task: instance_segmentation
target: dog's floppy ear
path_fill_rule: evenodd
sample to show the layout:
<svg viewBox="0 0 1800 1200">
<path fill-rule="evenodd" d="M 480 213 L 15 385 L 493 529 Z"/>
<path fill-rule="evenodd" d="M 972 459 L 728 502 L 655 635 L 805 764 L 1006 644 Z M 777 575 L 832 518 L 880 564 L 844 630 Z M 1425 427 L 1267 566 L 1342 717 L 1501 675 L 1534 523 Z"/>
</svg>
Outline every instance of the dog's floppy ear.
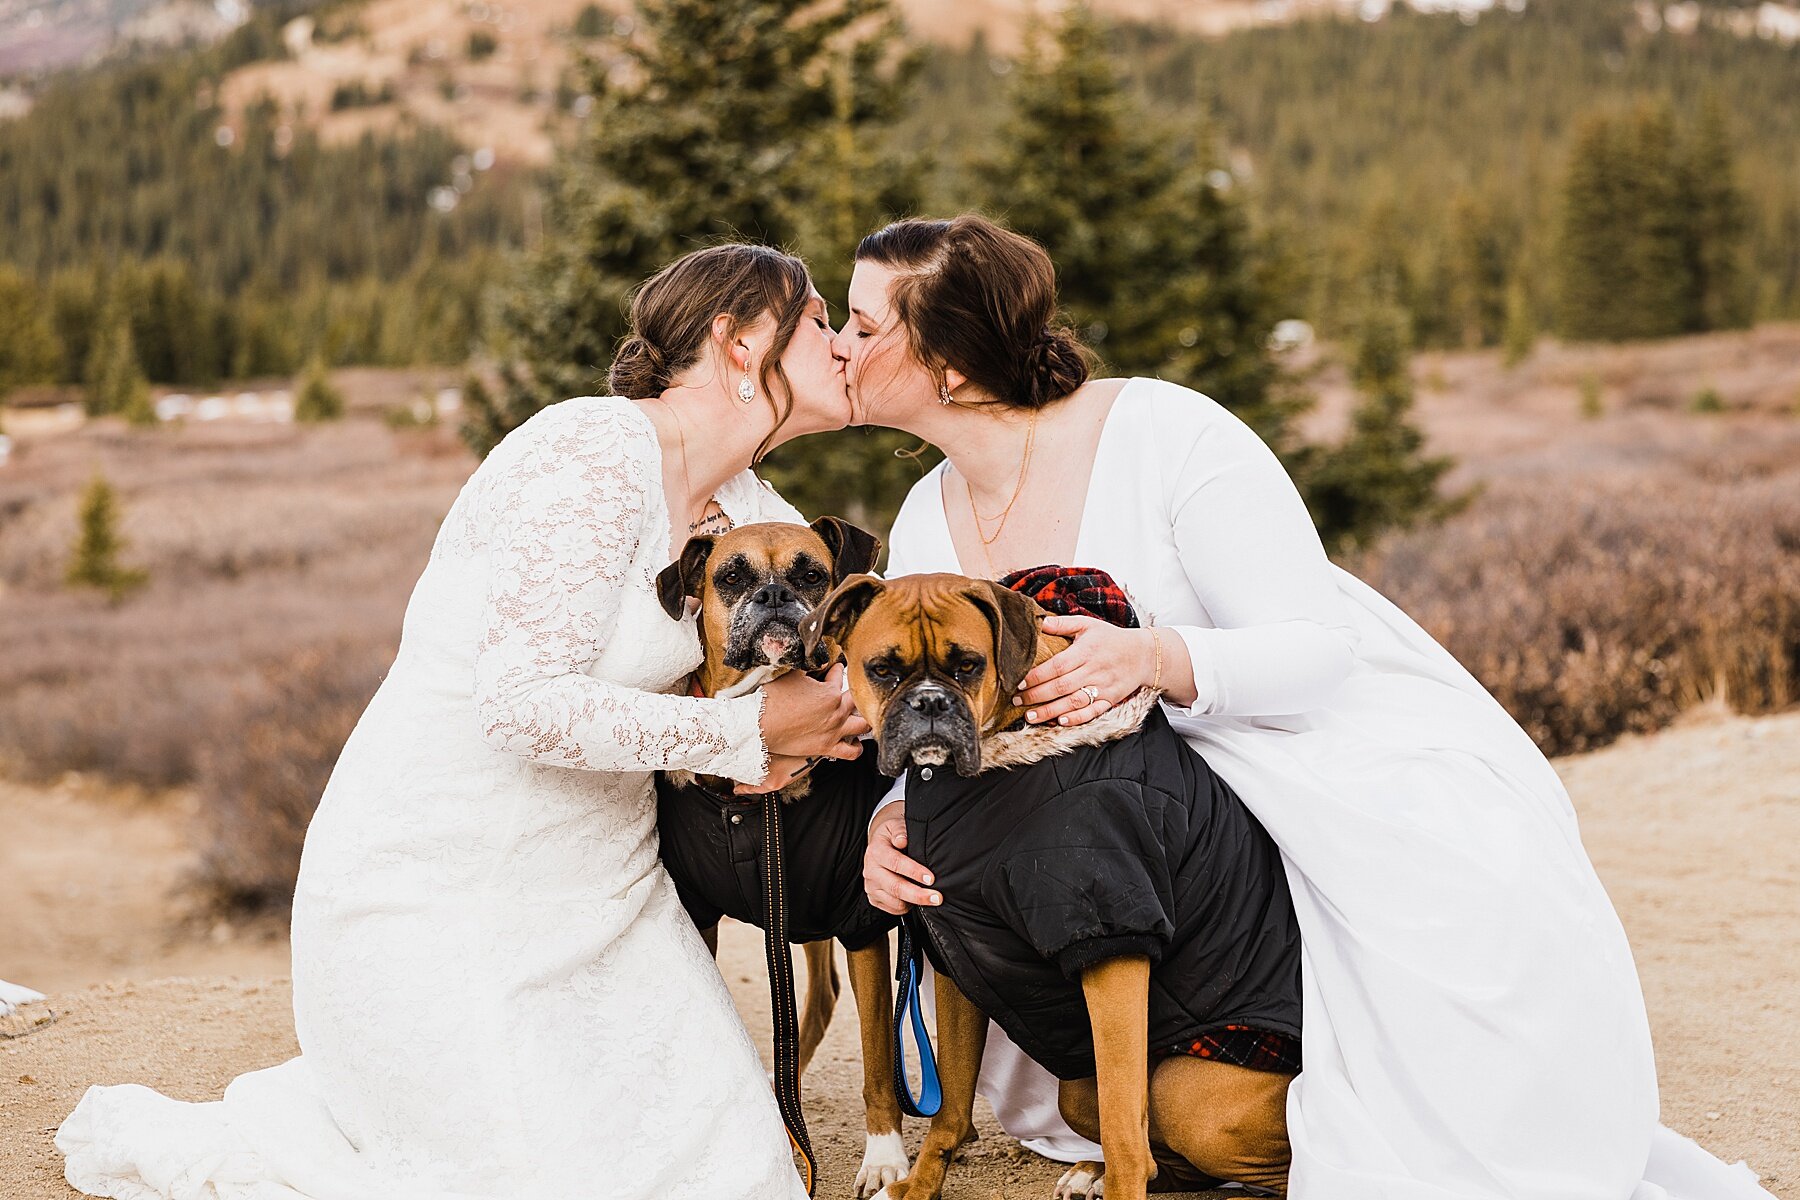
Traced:
<svg viewBox="0 0 1800 1200">
<path fill-rule="evenodd" d="M 880 554 L 881 542 L 876 536 L 835 516 L 824 516 L 812 522 L 810 528 L 820 536 L 833 556 L 833 583 L 840 584 L 852 575 L 872 571 Z"/>
<path fill-rule="evenodd" d="M 1034 599 L 989 580 L 973 581 L 968 594 L 987 617 L 994 630 L 996 672 L 1001 696 L 1010 697 L 1035 663 L 1041 619 L 1046 612 Z"/>
<path fill-rule="evenodd" d="M 828 638 L 841 643 L 851 627 L 885 587 L 885 582 L 871 575 L 859 574 L 847 579 L 833 590 L 818 606 L 801 621 L 799 627 L 803 648 L 809 660 L 813 659 L 824 639 Z"/>
<path fill-rule="evenodd" d="M 701 577 L 716 540 L 712 535 L 697 535 L 689 539 L 677 560 L 658 574 L 656 582 L 658 597 L 665 612 L 674 620 L 682 620 L 686 613 L 686 602 L 689 597 L 699 595 Z"/>
</svg>

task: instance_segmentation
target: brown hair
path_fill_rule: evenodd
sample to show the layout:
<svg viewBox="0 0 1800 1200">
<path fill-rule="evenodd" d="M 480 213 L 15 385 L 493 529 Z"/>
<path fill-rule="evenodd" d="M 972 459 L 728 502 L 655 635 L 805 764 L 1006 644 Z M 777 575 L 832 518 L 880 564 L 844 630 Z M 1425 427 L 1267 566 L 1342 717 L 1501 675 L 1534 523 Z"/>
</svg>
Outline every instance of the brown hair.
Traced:
<svg viewBox="0 0 1800 1200">
<path fill-rule="evenodd" d="M 612 393 L 638 399 L 656 396 L 669 387 L 676 374 L 699 361 L 710 340 L 713 318 L 722 314 L 730 318 L 734 330 L 752 325 L 766 315 L 775 320 L 775 332 L 758 373 L 759 389 L 768 396 L 777 416 L 776 425 L 753 456 L 759 461 L 793 410 L 792 388 L 780 361 L 803 316 L 814 287 L 802 260 L 771 247 L 747 243 L 721 243 L 683 255 L 640 285 L 631 298 L 629 317 L 631 333 L 617 346 L 607 379 Z"/>
<path fill-rule="evenodd" d="M 998 401 L 1014 407 L 1037 409 L 1074 392 L 1090 377 L 1090 355 L 1073 332 L 1056 320 L 1057 304 L 1054 267 L 1042 246 L 981 216 L 969 213 L 951 220 L 906 219 L 864 237 L 855 258 L 895 268 L 899 273 L 889 297 L 899 320 L 906 329 L 913 358 L 940 375 L 945 366 L 954 368 Z"/>
</svg>

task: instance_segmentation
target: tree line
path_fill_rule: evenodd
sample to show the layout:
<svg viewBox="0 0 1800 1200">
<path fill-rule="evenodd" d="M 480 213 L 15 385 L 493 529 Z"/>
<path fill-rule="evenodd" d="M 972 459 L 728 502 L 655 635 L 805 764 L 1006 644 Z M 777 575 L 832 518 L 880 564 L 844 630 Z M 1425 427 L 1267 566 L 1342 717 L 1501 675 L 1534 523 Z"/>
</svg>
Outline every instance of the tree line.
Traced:
<svg viewBox="0 0 1800 1200">
<path fill-rule="evenodd" d="M 519 198 L 532 181 L 498 169 L 479 179 L 448 213 L 427 204 L 433 189 L 451 185 L 463 147 L 442 130 L 421 125 L 334 146 L 266 101 L 229 115 L 219 101 L 220 80 L 238 65 L 283 54 L 278 24 L 300 6 L 258 6 L 251 22 L 211 49 L 151 54 L 50 80 L 24 118 L 0 122 L 0 313 L 30 314 L 20 322 L 0 322 L 0 388 L 30 382 L 92 383 L 93 348 L 126 325 L 140 371 L 155 382 L 206 386 L 225 378 L 291 372 L 315 352 L 338 363 L 463 362 L 479 341 L 480 296 L 520 234 Z"/>
<path fill-rule="evenodd" d="M 1704 258 L 1737 277 L 1731 288 L 1695 305 L 1705 322 L 1651 323 L 1656 330 L 1713 328 L 1800 313 L 1800 109 L 1788 102 L 1797 51 L 1705 29 L 1688 37 L 1643 32 L 1627 0 L 1491 14 L 1474 26 L 1399 10 L 1383 23 L 1304 22 L 1208 41 L 1132 24 L 1106 26 L 1086 52 L 1107 57 L 1129 95 L 1166 130 L 1178 157 L 1205 142 L 1245 201 L 1245 215 L 1271 248 L 1267 281 L 1286 311 L 1343 336 L 1357 324 L 1351 297 L 1375 284 L 1396 299 L 1421 346 L 1499 345 L 1542 329 L 1589 337 L 1563 268 L 1582 244 L 1568 239 L 1565 185 L 1595 152 L 1584 118 L 1625 119 L 1646 96 L 1680 114 L 1715 113 L 1700 136 L 1715 168 L 1694 177 L 1732 181 Z M 423 203 L 465 148 L 428 126 L 336 147 L 254 105 L 221 148 L 217 82 L 234 66 L 283 54 L 279 24 L 305 5 L 258 6 L 251 22 L 216 48 L 144 57 L 53 81 L 26 118 L 0 123 L 0 259 L 17 267 L 41 312 L 107 279 L 113 263 L 181 264 L 204 317 L 190 346 L 143 366 L 154 381 L 205 385 L 211 377 L 291 369 L 315 350 L 340 363 L 458 362 L 482 347 L 481 296 L 520 237 L 528 178 L 487 176 L 447 214 Z M 950 211 L 983 202 L 994 189 L 984 171 L 1007 147 L 1006 103 L 1019 65 L 981 43 L 922 57 L 888 143 L 915 171 L 883 185 L 915 210 Z M 87 354 L 65 344 L 49 377 L 74 382 Z M 41 377 L 42 355 L 1 347 L 0 358 L 28 365 Z M 605 96 L 605 73 L 565 92 Z M 150 317 L 133 314 L 138 344 L 154 341 Z M 874 104 L 862 80 L 854 102 Z M 587 21 L 589 43 L 606 24 Z M 894 27 L 870 45 L 902 38 Z M 811 116 L 828 120 L 830 97 Z"/>
</svg>

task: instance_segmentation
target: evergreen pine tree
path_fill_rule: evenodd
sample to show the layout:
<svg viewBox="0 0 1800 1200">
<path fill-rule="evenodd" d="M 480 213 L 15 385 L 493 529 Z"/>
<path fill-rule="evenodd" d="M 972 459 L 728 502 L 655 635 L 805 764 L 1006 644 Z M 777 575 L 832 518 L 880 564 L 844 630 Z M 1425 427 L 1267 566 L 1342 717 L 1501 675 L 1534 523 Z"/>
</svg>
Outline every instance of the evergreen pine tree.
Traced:
<svg viewBox="0 0 1800 1200">
<path fill-rule="evenodd" d="M 142 386 L 132 389 L 121 414 L 129 425 L 139 428 L 157 428 L 160 423 L 148 386 Z"/>
<path fill-rule="evenodd" d="M 84 492 L 79 511 L 80 528 L 66 577 L 67 584 L 72 587 L 93 587 L 107 592 L 115 604 L 148 580 L 143 570 L 124 568 L 118 560 L 124 544 L 117 530 L 118 508 L 115 493 L 103 476 L 96 474 Z"/>
<path fill-rule="evenodd" d="M 344 400 L 342 394 L 331 382 L 323 357 L 316 352 L 308 361 L 298 385 L 293 412 L 295 421 L 302 423 L 321 423 L 341 419 L 344 414 Z"/>
<path fill-rule="evenodd" d="M 1680 177 L 1684 220 L 1686 269 L 1693 289 L 1690 330 L 1701 331 L 1748 326 L 1754 302 L 1744 262 L 1744 247 L 1750 224 L 1747 198 L 1739 188 L 1726 113 L 1716 96 L 1704 102 L 1682 158 Z"/>
<path fill-rule="evenodd" d="M 1366 545 L 1386 529 L 1410 527 L 1422 520 L 1441 519 L 1464 501 L 1439 497 L 1439 483 L 1452 464 L 1449 458 L 1423 456 L 1423 436 L 1409 419 L 1413 401 L 1405 314 L 1391 303 L 1374 303 L 1365 314 L 1358 330 L 1351 376 L 1361 395 L 1354 411 L 1349 435 L 1334 448 L 1309 447 L 1304 482 L 1305 497 L 1328 550 L 1334 552 Z"/>
<path fill-rule="evenodd" d="M 1610 117 L 1598 116 L 1587 119 L 1576 133 L 1563 188 L 1563 206 L 1558 260 L 1560 271 L 1559 327 L 1564 336 L 1576 340 L 1608 340 L 1630 336 L 1629 298 L 1635 291 L 1630 223 L 1626 217 L 1630 204 L 1621 134 Z"/>
<path fill-rule="evenodd" d="M 1625 219 L 1631 231 L 1635 293 L 1614 299 L 1628 302 L 1627 337 L 1667 337 L 1695 328 L 1698 323 L 1697 298 L 1687 250 L 1688 234 L 1693 215 L 1687 210 L 1673 113 L 1666 103 L 1640 105 L 1628 127 Z"/>
<path fill-rule="evenodd" d="M 85 406 L 90 417 L 138 411 L 148 399 L 148 385 L 136 356 L 128 312 L 116 300 L 107 304 L 101 319 L 101 331 L 93 341 L 84 373 L 87 384 Z"/>
<path fill-rule="evenodd" d="M 1512 367 L 1521 364 L 1529 357 L 1536 344 L 1538 332 L 1530 296 L 1521 277 L 1515 274 L 1505 291 L 1505 315 L 1503 341 L 1505 366 Z"/>
<path fill-rule="evenodd" d="M 897 29 L 885 0 L 638 0 L 633 35 L 610 38 L 607 60 L 586 64 L 586 86 L 596 102 L 579 141 L 552 175 L 545 242 L 522 266 L 500 306 L 496 348 L 505 363 L 499 395 L 476 395 L 463 436 L 478 453 L 544 405 L 600 388 L 614 347 L 622 335 L 630 289 L 680 254 L 717 239 L 745 238 L 794 248 L 804 231 L 804 216 L 837 186 L 832 174 L 817 169 L 847 128 L 855 144 L 875 136 L 898 110 L 901 81 L 894 58 Z M 852 64 L 852 96 L 846 112 L 840 63 Z"/>
<path fill-rule="evenodd" d="M 1748 323 L 1753 299 L 1744 283 L 1741 254 L 1747 226 L 1744 200 L 1735 183 L 1730 146 L 1721 111 L 1709 104 L 1688 139 L 1678 138 L 1673 115 L 1667 103 L 1642 105 L 1630 118 L 1591 118 L 1577 139 L 1565 184 L 1561 262 L 1561 330 L 1571 338 L 1605 340 L 1662 337 Z"/>
<path fill-rule="evenodd" d="M 1452 199 L 1449 216 L 1450 232 L 1446 268 L 1453 338 L 1462 346 L 1471 348 L 1492 344 L 1501 338 L 1506 317 L 1507 291 L 1504 248 L 1493 211 L 1476 194 L 1460 189 Z"/>
<path fill-rule="evenodd" d="M 98 272 L 90 268 L 69 268 L 54 273 L 47 283 L 49 318 L 62 349 L 62 359 L 57 376 L 58 383 L 85 384 L 85 369 L 90 359 L 101 302 L 101 290 Z"/>
<path fill-rule="evenodd" d="M 982 173 L 984 206 L 1045 246 L 1058 267 L 1059 294 L 1067 313 L 1112 371 L 1157 375 L 1204 391 L 1251 423 L 1274 446 L 1285 449 L 1292 404 L 1281 393 L 1266 341 L 1275 321 L 1242 205 L 1233 193 L 1233 180 L 1214 160 L 1209 138 L 1202 135 L 1186 160 L 1168 150 L 1168 137 L 1124 91 L 1110 59 L 1104 28 L 1085 4 L 1071 4 L 1059 20 L 1051 47 L 1032 40 L 1017 68 L 998 156 Z"/>
<path fill-rule="evenodd" d="M 9 266 L 0 265 L 0 400 L 18 386 L 55 379 L 61 365 L 62 351 L 37 289 L 26 278 Z"/>
</svg>

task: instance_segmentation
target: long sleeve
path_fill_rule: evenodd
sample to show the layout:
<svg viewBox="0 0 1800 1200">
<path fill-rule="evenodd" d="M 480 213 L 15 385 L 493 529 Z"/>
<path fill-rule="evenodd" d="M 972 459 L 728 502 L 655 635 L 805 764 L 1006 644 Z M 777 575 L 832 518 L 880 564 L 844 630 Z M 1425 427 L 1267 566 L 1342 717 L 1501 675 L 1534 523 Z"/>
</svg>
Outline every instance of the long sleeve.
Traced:
<svg viewBox="0 0 1800 1200">
<path fill-rule="evenodd" d="M 1189 409 L 1170 424 L 1202 421 L 1167 485 L 1174 542 L 1183 570 L 1215 626 L 1172 625 L 1190 651 L 1198 693 L 1190 714 L 1245 716 L 1303 713 L 1323 705 L 1352 670 L 1356 658 L 1355 635 L 1309 513 L 1278 459 L 1252 430 L 1214 403 L 1184 390 L 1172 403 Z"/>
<path fill-rule="evenodd" d="M 487 528 L 489 576 L 482 632 L 475 658 L 474 700 L 481 731 L 491 747 L 545 764 L 603 771 L 689 769 L 754 783 L 766 775 L 767 757 L 760 730 L 761 693 L 730 700 L 664 695 L 611 683 L 585 674 L 615 632 L 641 538 L 667 536 L 651 528 L 651 489 L 661 487 L 654 432 L 639 414 L 625 412 L 618 402 L 569 401 L 514 434 L 524 442 L 495 452 L 510 455 L 484 489 L 479 519 Z"/>
</svg>

